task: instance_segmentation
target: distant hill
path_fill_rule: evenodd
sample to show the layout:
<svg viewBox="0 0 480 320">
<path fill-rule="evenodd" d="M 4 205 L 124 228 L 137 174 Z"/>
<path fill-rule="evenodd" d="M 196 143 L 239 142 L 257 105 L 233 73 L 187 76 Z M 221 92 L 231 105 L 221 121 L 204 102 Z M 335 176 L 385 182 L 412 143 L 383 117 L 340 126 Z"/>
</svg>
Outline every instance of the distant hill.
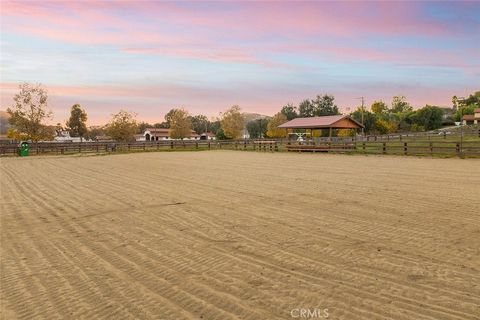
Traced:
<svg viewBox="0 0 480 320">
<path fill-rule="evenodd" d="M 5 135 L 7 131 L 10 126 L 9 122 L 8 124 L 9 115 L 6 111 L 0 110 L 0 134 Z"/>
<path fill-rule="evenodd" d="M 262 119 L 269 119 L 272 117 L 264 115 L 263 115 L 256 113 L 249 113 L 245 112 L 243 114 L 245 118 L 245 122 L 247 123 L 253 120 Z"/>
</svg>

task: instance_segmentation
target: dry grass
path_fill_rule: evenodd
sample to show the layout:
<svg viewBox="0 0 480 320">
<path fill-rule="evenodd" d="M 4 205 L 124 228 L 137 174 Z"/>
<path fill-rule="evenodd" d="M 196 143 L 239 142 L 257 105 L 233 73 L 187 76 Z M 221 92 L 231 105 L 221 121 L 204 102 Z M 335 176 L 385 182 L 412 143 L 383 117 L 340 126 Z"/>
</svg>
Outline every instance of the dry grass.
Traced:
<svg viewBox="0 0 480 320">
<path fill-rule="evenodd" d="M 46 157 L 1 159 L 1 297 L 3 318 L 40 319 L 235 319 L 291 319 L 290 310 L 296 308 L 328 308 L 330 319 L 478 319 L 480 314 L 480 160 L 267 153 L 212 151 L 208 152 L 148 153 L 98 157 Z"/>
</svg>

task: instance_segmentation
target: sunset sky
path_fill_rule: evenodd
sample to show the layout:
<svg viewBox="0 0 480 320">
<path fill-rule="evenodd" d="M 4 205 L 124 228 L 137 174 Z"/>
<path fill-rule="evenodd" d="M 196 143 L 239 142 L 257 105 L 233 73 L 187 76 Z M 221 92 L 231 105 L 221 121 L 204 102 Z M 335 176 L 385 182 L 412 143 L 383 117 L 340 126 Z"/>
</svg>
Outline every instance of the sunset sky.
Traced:
<svg viewBox="0 0 480 320">
<path fill-rule="evenodd" d="M 192 113 L 213 116 L 237 103 L 244 111 L 272 115 L 288 102 L 298 104 L 303 98 L 312 98 L 317 94 L 333 94 L 342 112 L 359 104 L 357 97 L 364 96 L 367 104 L 379 99 L 390 103 L 392 95 L 403 94 L 416 107 L 432 104 L 450 107 L 452 95 L 462 96 L 480 89 L 480 2 L 192 2 L 46 1 L 10 2 L 1 0 L 1 8 L 0 109 L 6 110 L 20 82 L 40 82 L 48 89 L 55 122 L 64 122 L 72 104 L 79 103 L 88 111 L 90 125 L 103 123 L 116 111 L 123 109 L 136 112 L 140 120 L 159 122 L 171 107 L 184 107 Z"/>
</svg>

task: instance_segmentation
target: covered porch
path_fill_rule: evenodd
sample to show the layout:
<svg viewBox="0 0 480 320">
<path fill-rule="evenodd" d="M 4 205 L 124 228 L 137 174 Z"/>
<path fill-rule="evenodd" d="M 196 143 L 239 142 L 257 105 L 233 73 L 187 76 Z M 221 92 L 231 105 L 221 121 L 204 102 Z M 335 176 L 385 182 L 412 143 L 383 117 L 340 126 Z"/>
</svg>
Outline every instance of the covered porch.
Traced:
<svg viewBox="0 0 480 320">
<path fill-rule="evenodd" d="M 357 130 L 365 127 L 360 123 L 354 119 L 347 115 L 336 115 L 334 116 L 311 117 L 307 118 L 297 118 L 289 121 L 277 127 L 280 128 L 284 128 L 288 134 L 288 130 L 305 130 L 305 134 L 310 132 L 311 137 L 314 130 L 323 130 L 328 129 L 330 141 L 332 136 L 332 131 L 335 129 L 350 129 Z"/>
</svg>

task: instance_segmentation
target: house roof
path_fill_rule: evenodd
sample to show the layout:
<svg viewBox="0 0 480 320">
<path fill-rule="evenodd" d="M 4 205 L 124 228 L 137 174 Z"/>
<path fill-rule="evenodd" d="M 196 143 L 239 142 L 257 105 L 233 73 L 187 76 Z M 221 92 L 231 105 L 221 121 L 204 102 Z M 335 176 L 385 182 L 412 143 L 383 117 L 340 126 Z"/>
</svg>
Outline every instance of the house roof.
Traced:
<svg viewBox="0 0 480 320">
<path fill-rule="evenodd" d="M 145 129 L 143 136 L 144 135 L 148 132 L 153 135 L 156 136 L 161 136 L 168 137 L 170 134 L 171 129 L 165 128 L 146 128 L 148 129 Z M 193 130 L 191 130 L 190 135 L 190 137 L 195 137 L 200 136 Z"/>
<path fill-rule="evenodd" d="M 470 121 L 476 120 L 475 119 L 475 115 L 464 115 L 463 118 L 463 120 Z"/>
<path fill-rule="evenodd" d="M 303 129 L 326 128 L 338 128 L 355 127 L 359 128 L 363 127 L 363 125 L 349 116 L 347 115 L 335 115 L 333 116 L 310 117 L 304 118 L 296 118 L 283 124 L 277 127 L 282 128 L 296 128 Z M 345 126 L 346 122 L 350 122 L 350 126 Z"/>
<path fill-rule="evenodd" d="M 148 131 L 154 133 L 167 133 L 171 130 L 167 128 L 146 128 L 145 131 Z"/>
</svg>

